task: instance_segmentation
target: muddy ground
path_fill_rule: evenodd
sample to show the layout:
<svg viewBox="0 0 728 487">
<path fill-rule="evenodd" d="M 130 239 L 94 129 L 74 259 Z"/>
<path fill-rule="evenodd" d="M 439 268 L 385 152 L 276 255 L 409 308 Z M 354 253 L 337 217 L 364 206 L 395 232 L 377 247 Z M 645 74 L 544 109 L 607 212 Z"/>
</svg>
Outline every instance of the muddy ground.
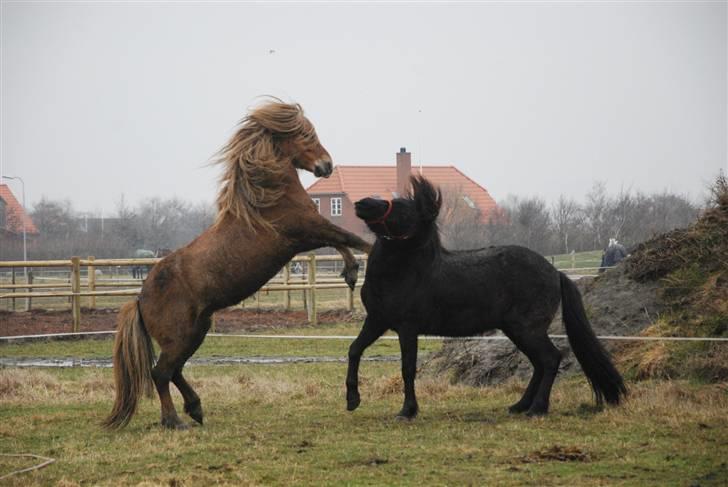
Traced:
<svg viewBox="0 0 728 487">
<path fill-rule="evenodd" d="M 306 326 L 308 323 L 306 311 L 289 311 L 228 308 L 215 313 L 215 331 L 223 333 L 231 333 L 245 331 L 255 331 Z M 10 336 L 72 332 L 71 310 L 57 311 L 33 310 L 29 312 L 14 312 L 0 311 L 0 336 Z M 100 309 L 92 310 L 84 308 L 81 314 L 81 331 L 106 331 L 115 329 L 118 309 Z M 320 311 L 317 318 L 320 324 L 329 324 L 347 322 L 361 322 L 362 317 L 344 310 Z"/>
</svg>

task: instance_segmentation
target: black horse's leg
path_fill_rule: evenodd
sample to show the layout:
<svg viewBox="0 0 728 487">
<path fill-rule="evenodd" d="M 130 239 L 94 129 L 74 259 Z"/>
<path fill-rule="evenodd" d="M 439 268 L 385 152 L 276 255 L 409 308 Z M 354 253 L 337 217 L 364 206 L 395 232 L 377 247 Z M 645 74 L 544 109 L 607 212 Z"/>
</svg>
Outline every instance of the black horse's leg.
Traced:
<svg viewBox="0 0 728 487">
<path fill-rule="evenodd" d="M 511 340 L 528 358 L 534 369 L 532 376 L 524 393 L 519 401 L 509 407 L 508 410 L 511 413 L 521 413 L 527 411 L 531 406 L 541 383 L 544 375 L 544 370 L 540 363 L 537 359 L 537 355 L 528 347 L 526 341 L 521 339 L 516 334 L 515 336 L 506 331 L 504 332 Z"/>
<path fill-rule="evenodd" d="M 521 400 L 512 406 L 515 411 L 522 411 L 525 406 L 529 416 L 547 414 L 549 408 L 550 394 L 553 383 L 558 372 L 558 368 L 562 358 L 559 351 L 550 340 L 547 334 L 547 327 L 538 327 L 540 331 L 533 333 L 533 327 L 519 326 L 504 331 L 520 350 L 525 353 L 534 366 L 534 374 Z"/>
<path fill-rule="evenodd" d="M 417 361 L 418 341 L 416 333 L 403 332 L 399 334 L 399 340 L 401 352 L 402 366 L 402 374 L 404 385 L 404 403 L 400 412 L 398 413 L 397 418 L 408 419 L 412 419 L 418 414 L 418 406 L 415 393 L 415 381 Z"/>
<path fill-rule="evenodd" d="M 352 411 L 356 409 L 360 403 L 360 397 L 358 389 L 358 374 L 360 361 L 363 351 L 381 336 L 385 330 L 383 327 L 378 327 L 373 324 L 373 320 L 367 318 L 358 336 L 352 343 L 349 349 L 348 358 L 348 366 L 346 382 L 347 394 L 347 410 Z"/>
<path fill-rule="evenodd" d="M 193 420 L 202 425 L 203 423 L 203 413 L 200 398 L 186 380 L 182 374 L 182 368 L 179 368 L 172 377 L 172 380 L 182 395 L 184 402 L 184 410 Z"/>
</svg>

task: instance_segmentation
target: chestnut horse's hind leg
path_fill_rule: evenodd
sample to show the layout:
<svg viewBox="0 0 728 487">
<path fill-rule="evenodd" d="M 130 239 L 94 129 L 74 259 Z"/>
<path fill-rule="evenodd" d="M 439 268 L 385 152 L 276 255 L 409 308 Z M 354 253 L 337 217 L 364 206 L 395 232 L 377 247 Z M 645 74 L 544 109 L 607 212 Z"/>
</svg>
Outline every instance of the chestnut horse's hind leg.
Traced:
<svg viewBox="0 0 728 487">
<path fill-rule="evenodd" d="M 184 400 L 184 410 L 193 420 L 202 425 L 203 423 L 203 413 L 199 396 L 197 394 L 182 375 L 182 368 L 179 368 L 172 377 L 172 380 L 182 395 Z"/>
<path fill-rule="evenodd" d="M 561 354 L 547 336 L 547 325 L 538 332 L 533 334 L 532 329 L 525 329 L 522 324 L 502 330 L 519 349 L 527 356 L 534 367 L 534 373 L 521 399 L 509 408 L 510 412 L 517 413 L 526 411 L 528 415 L 543 415 L 548 413 L 551 389 L 556 376 L 561 359 Z"/>
<path fill-rule="evenodd" d="M 170 362 L 169 355 L 163 351 L 160 355 L 157 363 L 152 370 L 152 376 L 156 386 L 157 391 L 159 395 L 161 404 L 161 423 L 163 427 L 173 429 L 186 429 L 187 425 L 181 421 L 178 416 L 171 397 L 169 389 L 169 384 L 177 369 L 177 365 Z"/>
<path fill-rule="evenodd" d="M 184 411 L 195 421 L 200 424 L 203 424 L 203 412 L 200 398 L 182 375 L 182 371 L 184 364 L 198 349 L 211 325 L 211 314 L 205 313 L 197 317 L 194 329 L 198 331 L 190 342 L 185 344 L 180 352 L 178 352 L 176 362 L 180 364 L 173 374 L 171 379 L 182 395 L 184 402 Z"/>
</svg>

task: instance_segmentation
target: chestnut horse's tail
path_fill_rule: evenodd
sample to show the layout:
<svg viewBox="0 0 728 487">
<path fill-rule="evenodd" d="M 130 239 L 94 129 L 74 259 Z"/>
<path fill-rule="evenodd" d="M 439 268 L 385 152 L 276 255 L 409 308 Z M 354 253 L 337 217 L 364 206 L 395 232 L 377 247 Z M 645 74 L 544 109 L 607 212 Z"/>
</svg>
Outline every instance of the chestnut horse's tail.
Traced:
<svg viewBox="0 0 728 487">
<path fill-rule="evenodd" d="M 152 342 L 143 324 L 137 300 L 123 305 L 120 311 L 113 355 L 113 363 L 116 394 L 113 410 L 103 423 L 105 427 L 113 429 L 120 428 L 126 425 L 136 411 L 139 397 L 144 394 L 152 396 L 154 387 L 151 371 L 154 364 L 154 352 Z"/>
<path fill-rule="evenodd" d="M 608 404 L 619 404 L 621 397 L 626 395 L 627 391 L 621 376 L 612 363 L 608 353 L 603 347 L 594 333 L 589 323 L 579 291 L 571 280 L 564 274 L 560 272 L 563 318 L 569 342 L 574 353 L 593 389 L 598 404 L 602 404 L 605 399 Z"/>
</svg>

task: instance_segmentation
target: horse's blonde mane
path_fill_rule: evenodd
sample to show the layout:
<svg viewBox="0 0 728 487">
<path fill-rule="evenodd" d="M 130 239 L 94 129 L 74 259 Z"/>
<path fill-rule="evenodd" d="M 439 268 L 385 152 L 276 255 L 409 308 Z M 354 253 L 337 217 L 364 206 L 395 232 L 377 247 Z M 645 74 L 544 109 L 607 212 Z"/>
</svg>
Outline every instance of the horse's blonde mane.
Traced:
<svg viewBox="0 0 728 487">
<path fill-rule="evenodd" d="M 285 137 L 297 136 L 305 138 L 316 137 L 313 127 L 304 116 L 302 107 L 297 104 L 287 104 L 277 100 L 268 102 L 257 108 L 242 120 L 237 131 L 219 153 L 217 158 L 214 162 L 223 166 L 223 172 L 220 181 L 221 186 L 217 199 L 218 212 L 216 219 L 216 225 L 220 223 L 226 215 L 242 220 L 252 229 L 261 228 L 275 230 L 273 224 L 262 216 L 260 210 L 276 205 L 285 192 L 287 166 L 291 161 L 290 156 L 281 153 L 276 142 Z"/>
</svg>

